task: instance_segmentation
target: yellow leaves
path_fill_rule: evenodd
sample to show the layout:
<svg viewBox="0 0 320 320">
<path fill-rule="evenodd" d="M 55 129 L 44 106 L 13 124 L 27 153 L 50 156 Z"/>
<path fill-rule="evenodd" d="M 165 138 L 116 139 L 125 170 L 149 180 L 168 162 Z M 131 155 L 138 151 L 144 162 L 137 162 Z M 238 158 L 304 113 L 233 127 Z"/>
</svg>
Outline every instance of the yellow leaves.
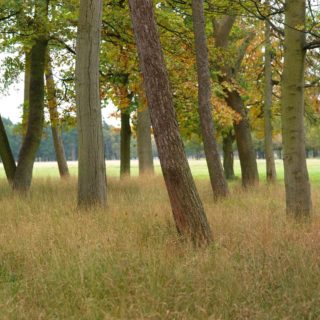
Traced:
<svg viewBox="0 0 320 320">
<path fill-rule="evenodd" d="M 212 97 L 212 103 L 214 106 L 214 113 L 213 115 L 216 122 L 218 122 L 219 126 L 224 128 L 228 127 L 232 127 L 233 123 L 238 123 L 242 120 L 241 115 L 229 107 L 226 103 L 224 99 L 216 97 Z"/>
<path fill-rule="evenodd" d="M 223 88 L 227 90 L 229 92 L 231 92 L 235 89 L 232 83 L 228 81 L 223 81 L 221 84 Z"/>
</svg>

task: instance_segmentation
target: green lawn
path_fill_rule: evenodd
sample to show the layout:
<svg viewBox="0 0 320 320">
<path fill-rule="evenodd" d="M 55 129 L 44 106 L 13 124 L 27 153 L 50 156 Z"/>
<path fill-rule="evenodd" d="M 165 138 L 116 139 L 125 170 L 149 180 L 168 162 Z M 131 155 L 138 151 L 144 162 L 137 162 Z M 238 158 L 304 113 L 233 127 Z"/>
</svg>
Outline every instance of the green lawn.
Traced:
<svg viewBox="0 0 320 320">
<path fill-rule="evenodd" d="M 36 163 L 34 172 L 35 176 L 42 177 L 58 177 L 58 171 L 56 163 L 52 162 L 46 163 Z M 205 179 L 208 177 L 208 173 L 206 165 L 205 160 L 190 160 L 190 163 L 192 170 L 194 176 L 199 179 Z M 308 159 L 308 165 L 310 178 L 313 183 L 320 183 L 320 159 Z M 119 176 L 120 166 L 120 161 L 107 161 L 107 172 L 108 176 L 117 177 Z M 258 160 L 258 166 L 261 180 L 265 180 L 265 160 Z M 282 160 L 276 160 L 276 164 L 278 177 L 279 180 L 283 180 L 283 165 Z M 132 159 L 132 175 L 137 177 L 138 173 L 138 161 Z M 72 161 L 69 165 L 71 174 L 76 175 L 77 173 L 77 163 Z M 240 165 L 238 159 L 235 162 L 235 170 L 236 176 L 240 178 L 241 174 Z M 159 173 L 161 172 L 159 163 L 160 162 L 156 161 L 156 172 Z M 0 167 L 0 177 L 4 177 L 4 172 L 2 167 Z"/>
</svg>

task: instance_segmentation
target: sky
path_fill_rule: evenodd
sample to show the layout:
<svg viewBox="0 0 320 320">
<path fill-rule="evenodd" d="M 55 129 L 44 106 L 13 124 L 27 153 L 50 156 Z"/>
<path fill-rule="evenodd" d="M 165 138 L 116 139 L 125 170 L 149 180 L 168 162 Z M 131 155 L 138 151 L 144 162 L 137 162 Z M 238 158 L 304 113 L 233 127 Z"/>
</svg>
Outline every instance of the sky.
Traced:
<svg viewBox="0 0 320 320">
<path fill-rule="evenodd" d="M 21 122 L 21 114 L 22 110 L 21 108 L 23 101 L 23 83 L 22 79 L 11 87 L 6 95 L 0 95 L 0 112 L 1 116 L 5 118 L 9 118 L 13 123 Z M 110 114 L 115 112 L 116 108 L 111 104 L 107 108 L 103 108 L 102 111 L 103 118 L 108 124 L 113 126 L 120 127 L 120 123 L 119 119 L 115 119 L 114 117 L 110 116 Z"/>
<path fill-rule="evenodd" d="M 1 116 L 5 118 L 9 118 L 11 121 L 15 123 L 20 121 L 21 115 L 21 107 L 23 100 L 23 83 L 21 82 L 11 87 L 8 93 L 0 96 L 0 112 Z"/>
</svg>

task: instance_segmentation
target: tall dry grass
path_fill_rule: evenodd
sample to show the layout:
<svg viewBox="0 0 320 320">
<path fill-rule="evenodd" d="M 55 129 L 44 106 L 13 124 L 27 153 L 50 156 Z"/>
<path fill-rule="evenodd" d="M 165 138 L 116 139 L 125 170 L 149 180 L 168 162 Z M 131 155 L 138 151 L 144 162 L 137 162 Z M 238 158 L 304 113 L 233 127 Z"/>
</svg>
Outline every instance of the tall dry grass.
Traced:
<svg viewBox="0 0 320 320">
<path fill-rule="evenodd" d="M 4 180 L 0 181 L 0 319 L 267 319 L 320 319 L 320 220 L 318 214 L 314 216 L 312 222 L 299 225 L 285 218 L 283 185 L 270 188 L 263 186 L 245 193 L 238 185 L 233 186 L 230 198 L 217 204 L 213 202 L 208 181 L 197 182 L 214 232 L 215 243 L 207 249 L 195 250 L 188 244 L 180 241 L 176 234 L 164 185 L 160 178 L 153 178 L 148 181 L 135 179 L 125 182 L 114 180 L 109 181 L 109 209 L 89 212 L 78 212 L 75 207 L 76 199 L 75 179 L 65 183 L 55 179 L 36 179 L 30 197 L 23 199 L 12 195 Z M 314 189 L 314 205 L 319 208 L 319 187 Z"/>
</svg>

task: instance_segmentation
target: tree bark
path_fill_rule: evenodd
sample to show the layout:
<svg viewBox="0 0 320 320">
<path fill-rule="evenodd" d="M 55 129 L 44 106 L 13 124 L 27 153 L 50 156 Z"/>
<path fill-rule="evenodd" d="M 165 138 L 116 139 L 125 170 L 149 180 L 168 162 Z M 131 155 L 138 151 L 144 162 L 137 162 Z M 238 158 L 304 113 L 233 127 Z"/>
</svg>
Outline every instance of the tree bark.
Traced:
<svg viewBox="0 0 320 320">
<path fill-rule="evenodd" d="M 13 189 L 19 192 L 24 192 L 28 191 L 31 185 L 32 176 L 34 163 L 36 158 L 36 154 L 40 144 L 42 135 L 44 119 L 44 79 L 45 57 L 48 41 L 45 36 L 41 36 L 36 38 L 32 47 L 31 52 L 30 78 L 29 97 L 29 104 L 27 129 L 19 155 L 18 165 L 16 171 L 13 183 Z"/>
<path fill-rule="evenodd" d="M 239 93 L 235 90 L 231 89 L 232 90 L 225 89 L 226 96 L 225 99 L 228 105 L 234 110 L 240 114 L 242 118 L 239 123 L 234 123 L 234 127 L 242 174 L 242 185 L 245 187 L 255 186 L 259 181 L 259 176 L 257 167 L 256 156 L 252 141 L 250 125 L 246 110 L 244 106 L 243 101 Z M 228 46 L 230 33 L 236 17 L 226 16 L 220 22 L 216 21 L 213 21 L 215 42 L 217 48 L 226 49 Z M 236 60 L 236 65 L 232 67 L 226 63 L 225 65 L 219 66 L 223 76 L 219 76 L 218 79 L 221 84 L 224 82 L 232 83 L 232 79 L 236 76 L 240 66 L 250 39 L 252 35 L 250 35 L 244 40 L 244 44 L 241 49 Z"/>
<path fill-rule="evenodd" d="M 129 0 L 134 32 L 138 49 L 140 65 L 143 76 L 150 113 L 153 128 L 163 174 L 167 188 L 176 225 L 179 234 L 192 240 L 195 245 L 208 244 L 212 239 L 212 234 L 205 214 L 204 209 L 195 185 L 185 153 L 183 143 L 179 131 L 174 108 L 172 95 L 164 59 L 155 20 L 152 0 Z"/>
<path fill-rule="evenodd" d="M 223 161 L 224 171 L 226 179 L 231 180 L 235 178 L 234 169 L 234 160 L 233 143 L 235 139 L 231 129 L 227 134 L 223 135 L 223 156 L 224 154 Z"/>
<path fill-rule="evenodd" d="M 211 80 L 209 68 L 209 60 L 206 35 L 205 32 L 205 21 L 203 4 L 203 0 L 192 0 L 192 8 L 194 31 L 198 81 L 198 108 L 200 119 L 202 136 L 204 145 L 204 149 L 213 193 L 215 199 L 226 197 L 228 194 L 228 185 L 224 174 L 216 141 L 215 135 L 214 124 L 212 115 L 211 94 Z"/>
<path fill-rule="evenodd" d="M 99 55 L 102 19 L 102 0 L 81 0 L 78 29 L 77 44 L 76 73 L 76 94 L 79 153 L 78 184 L 78 203 L 79 207 L 89 208 L 96 205 L 105 206 L 107 201 L 106 196 L 106 170 L 105 166 L 102 124 L 101 106 L 99 90 Z"/>
<path fill-rule="evenodd" d="M 151 130 L 151 122 L 150 118 L 149 109 L 145 108 L 144 110 L 138 111 L 137 122 L 137 144 L 139 163 L 139 175 L 153 175 L 154 173 L 153 153 L 152 149 Z"/>
<path fill-rule="evenodd" d="M 226 95 L 227 93 L 226 101 L 230 107 L 241 115 L 241 121 L 238 123 L 234 123 L 234 127 L 237 146 L 239 155 L 242 177 L 242 185 L 245 187 L 255 186 L 259 182 L 259 178 L 257 166 L 256 157 L 255 151 L 253 145 L 250 125 L 246 110 L 243 104 L 242 98 L 238 92 L 234 90 L 230 91 L 227 90 Z"/>
<path fill-rule="evenodd" d="M 129 113 L 126 109 L 125 111 L 121 111 L 121 122 L 120 143 L 120 178 L 122 179 L 130 177 L 130 171 L 131 149 L 131 136 L 130 115 Z"/>
<path fill-rule="evenodd" d="M 22 124 L 22 130 L 23 136 L 26 134 L 28 121 L 29 98 L 30 82 L 30 78 L 31 58 L 31 52 L 29 51 L 25 51 L 25 61 L 24 80 L 24 98 L 23 105 Z"/>
<path fill-rule="evenodd" d="M 1 115 L 0 117 L 0 154 L 4 168 L 8 182 L 11 184 L 13 182 L 16 169 L 16 165 L 9 142 L 4 125 L 2 119 Z"/>
<path fill-rule="evenodd" d="M 272 82 L 272 67 L 271 60 L 272 58 L 270 33 L 271 29 L 267 20 L 265 23 L 265 91 L 264 114 L 264 134 L 266 165 L 266 176 L 267 182 L 276 183 L 276 172 L 274 154 L 273 150 L 272 135 L 272 118 L 271 114 L 273 85 Z"/>
<path fill-rule="evenodd" d="M 305 139 L 304 126 L 303 122 L 304 118 L 304 84 L 305 50 L 304 48 L 306 40 L 304 31 L 295 30 L 298 27 L 305 26 L 306 20 L 305 0 L 286 0 L 285 5 L 285 16 L 284 67 L 282 79 L 282 130 L 283 140 L 284 162 L 286 201 L 287 213 L 293 215 L 297 218 L 309 216 L 312 210 L 312 205 L 309 178 L 306 162 Z"/>
<path fill-rule="evenodd" d="M 70 176 L 64 148 L 62 138 L 60 132 L 59 119 L 59 115 L 56 95 L 56 91 L 55 82 L 53 76 L 51 58 L 48 50 L 46 57 L 46 63 L 45 72 L 47 95 L 48 105 L 51 127 L 52 134 L 56 156 L 57 161 L 60 175 L 61 178 L 67 178 Z"/>
</svg>

